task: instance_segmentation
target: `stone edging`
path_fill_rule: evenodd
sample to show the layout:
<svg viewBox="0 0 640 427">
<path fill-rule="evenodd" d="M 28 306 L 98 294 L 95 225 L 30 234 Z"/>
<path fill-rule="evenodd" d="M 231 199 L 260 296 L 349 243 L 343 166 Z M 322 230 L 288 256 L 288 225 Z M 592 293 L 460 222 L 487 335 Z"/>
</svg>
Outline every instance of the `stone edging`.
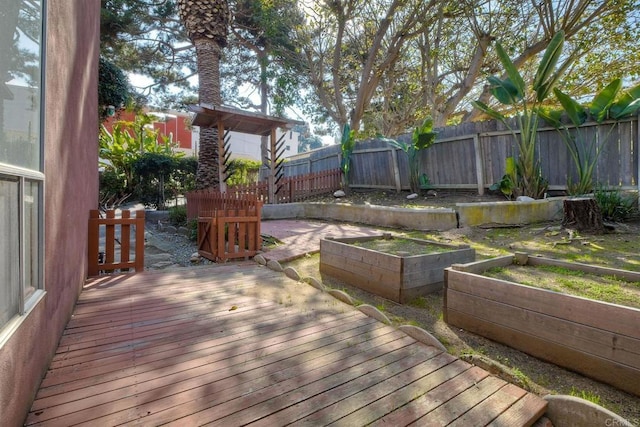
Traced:
<svg viewBox="0 0 640 427">
<path fill-rule="evenodd" d="M 278 272 L 283 272 L 285 275 L 293 280 L 304 282 L 326 293 L 343 302 L 356 308 L 364 314 L 388 325 L 392 323 L 387 316 L 374 306 L 367 304 L 356 305 L 355 301 L 346 292 L 336 289 L 330 289 L 324 286 L 321 281 L 313 277 L 306 277 L 302 278 L 298 272 L 292 267 L 283 268 L 279 262 L 275 260 L 271 260 L 267 261 L 260 253 L 253 258 L 255 262 L 272 270 Z M 443 344 L 438 341 L 436 337 L 423 329 L 412 325 L 401 325 L 397 329 L 418 341 L 424 344 L 436 347 L 447 353 L 447 351 Z"/>
<path fill-rule="evenodd" d="M 611 426 L 630 427 L 635 424 L 606 409 L 589 401 L 569 395 L 548 395 L 543 398 L 548 402 L 547 410 L 544 415 L 556 426 L 590 427 L 591 426 Z"/>
</svg>

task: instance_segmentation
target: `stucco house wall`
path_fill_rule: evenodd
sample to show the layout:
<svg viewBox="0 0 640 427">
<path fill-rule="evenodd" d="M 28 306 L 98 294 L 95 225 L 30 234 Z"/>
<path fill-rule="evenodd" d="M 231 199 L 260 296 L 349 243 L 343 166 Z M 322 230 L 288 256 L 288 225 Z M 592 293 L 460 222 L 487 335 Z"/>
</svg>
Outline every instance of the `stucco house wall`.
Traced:
<svg viewBox="0 0 640 427">
<path fill-rule="evenodd" d="M 17 426 L 22 425 L 81 290 L 87 272 L 87 227 L 89 210 L 97 207 L 98 193 L 97 144 L 98 125 L 97 86 L 98 73 L 100 1 L 83 0 L 47 0 L 46 5 L 46 33 L 44 127 L 44 163 L 45 183 L 44 196 L 45 258 L 44 277 L 46 294 L 0 350 L 0 423 L 4 426 Z"/>
</svg>

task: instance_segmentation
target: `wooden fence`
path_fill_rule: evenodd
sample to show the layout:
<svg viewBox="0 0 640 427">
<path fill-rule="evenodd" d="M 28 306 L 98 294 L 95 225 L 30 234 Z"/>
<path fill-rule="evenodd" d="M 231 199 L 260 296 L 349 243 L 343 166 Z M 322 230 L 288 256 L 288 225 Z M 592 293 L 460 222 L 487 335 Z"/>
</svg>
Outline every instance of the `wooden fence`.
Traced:
<svg viewBox="0 0 640 427">
<path fill-rule="evenodd" d="M 121 217 L 116 217 L 116 210 L 107 210 L 104 219 L 100 215 L 100 211 L 91 209 L 90 214 L 88 236 L 88 277 L 98 276 L 102 272 L 112 272 L 116 270 L 127 271 L 132 269 L 138 272 L 144 271 L 144 236 L 145 214 L 144 210 L 135 211 L 135 217 L 131 218 L 131 212 L 127 210 L 121 212 Z M 134 249 L 134 257 L 131 261 L 131 249 Z M 101 234 L 105 238 L 101 246 Z M 132 234 L 132 225 L 135 230 Z"/>
<path fill-rule="evenodd" d="M 254 194 L 243 194 L 230 192 L 222 193 L 218 191 L 206 190 L 196 190 L 186 194 L 187 210 L 187 219 L 192 220 L 201 217 L 212 217 L 215 211 L 230 210 L 250 210 L 259 203 L 262 204 L 260 197 Z"/>
<path fill-rule="evenodd" d="M 242 258 L 246 259 L 255 255 L 261 248 L 262 241 L 260 229 L 262 202 L 257 196 L 223 193 L 211 191 L 195 191 L 186 194 L 188 219 L 197 218 L 198 224 L 197 235 L 198 251 L 200 255 L 215 262 L 224 262 L 230 259 Z"/>
<path fill-rule="evenodd" d="M 494 183 L 499 181 L 505 172 L 506 158 L 519 155 L 511 134 L 500 122 L 488 121 L 463 124 L 440 129 L 436 143 L 420 153 L 421 172 L 426 174 L 434 187 L 444 189 L 472 189 L 481 194 Z M 587 123 L 579 129 L 585 141 L 595 140 L 601 152 L 594 174 L 595 182 L 628 190 L 637 189 L 640 185 L 639 116 L 618 121 L 609 121 L 601 124 Z M 351 156 L 352 161 L 349 179 L 351 188 L 376 188 L 400 191 L 409 189 L 407 153 L 380 140 L 358 142 Z M 543 175 L 548 181 L 550 190 L 567 190 L 567 179 L 577 182 L 577 170 L 567 149 L 558 132 L 553 127 L 541 126 L 538 132 L 538 146 L 537 155 L 541 165 Z M 339 144 L 290 157 L 285 164 L 284 176 L 290 176 L 339 168 L 341 152 Z M 398 140 L 408 142 L 411 135 L 402 135 Z"/>
<path fill-rule="evenodd" d="M 331 169 L 318 172 L 310 173 L 294 176 L 283 177 L 276 185 L 275 203 L 289 203 L 302 201 L 316 196 L 333 193 L 340 188 L 341 178 L 341 171 L 338 169 Z M 269 187 L 267 181 L 264 181 L 245 185 L 236 185 L 228 187 L 225 193 L 239 197 L 245 195 L 251 195 L 255 196 L 264 203 L 268 203 Z"/>
</svg>

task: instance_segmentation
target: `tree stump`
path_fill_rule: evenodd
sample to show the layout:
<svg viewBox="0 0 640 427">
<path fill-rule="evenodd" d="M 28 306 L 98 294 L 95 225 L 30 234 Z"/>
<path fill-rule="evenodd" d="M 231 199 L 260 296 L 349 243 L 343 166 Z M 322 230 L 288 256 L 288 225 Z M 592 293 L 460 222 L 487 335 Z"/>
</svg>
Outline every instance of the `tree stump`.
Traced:
<svg viewBox="0 0 640 427">
<path fill-rule="evenodd" d="M 598 205 L 594 198 L 576 198 L 563 200 L 563 209 L 564 215 L 562 225 L 566 228 L 571 228 L 581 232 L 587 232 L 595 234 L 600 234 L 604 232 L 604 228 L 602 214 Z"/>
</svg>

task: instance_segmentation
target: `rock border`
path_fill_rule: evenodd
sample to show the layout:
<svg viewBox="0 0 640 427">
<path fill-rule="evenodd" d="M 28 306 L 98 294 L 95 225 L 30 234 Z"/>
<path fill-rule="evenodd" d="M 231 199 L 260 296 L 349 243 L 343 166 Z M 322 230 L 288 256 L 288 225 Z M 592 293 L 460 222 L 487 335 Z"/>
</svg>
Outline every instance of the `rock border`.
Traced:
<svg viewBox="0 0 640 427">
<path fill-rule="evenodd" d="M 315 288 L 332 296 L 338 300 L 355 308 L 364 314 L 378 321 L 387 325 L 392 326 L 391 320 L 381 311 L 377 308 L 369 304 L 361 304 L 357 305 L 356 301 L 348 294 L 342 290 L 329 288 L 324 285 L 321 280 L 311 276 L 303 277 L 292 267 L 283 268 L 279 262 L 274 260 L 267 261 L 263 256 L 257 255 L 253 260 L 258 264 L 277 272 L 281 272 L 290 279 L 309 284 Z M 416 326 L 406 324 L 395 328 L 416 340 L 426 345 L 433 346 L 447 353 L 446 347 L 434 336 L 425 330 Z"/>
</svg>

